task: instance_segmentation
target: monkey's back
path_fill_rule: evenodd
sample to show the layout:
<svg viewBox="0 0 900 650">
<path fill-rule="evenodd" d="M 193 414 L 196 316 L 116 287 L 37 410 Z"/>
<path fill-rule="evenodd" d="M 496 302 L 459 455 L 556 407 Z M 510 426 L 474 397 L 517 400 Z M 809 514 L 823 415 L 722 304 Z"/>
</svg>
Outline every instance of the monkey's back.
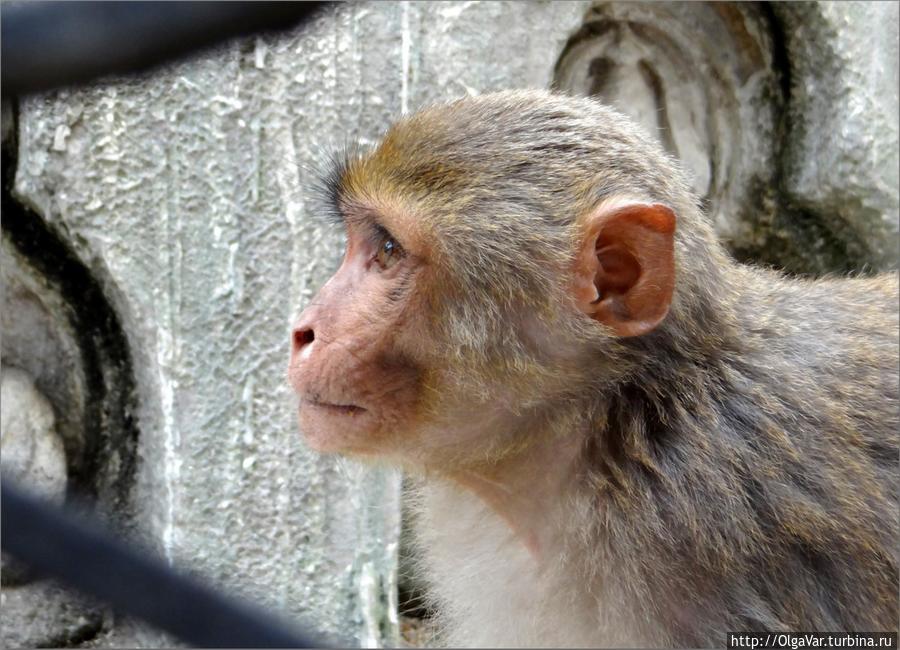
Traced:
<svg viewBox="0 0 900 650">
<path fill-rule="evenodd" d="M 741 630 L 832 631 L 897 630 L 898 618 L 898 475 L 900 415 L 900 322 L 897 274 L 855 279 L 789 280 L 777 274 L 748 268 L 739 271 L 744 339 L 737 354 L 724 353 L 719 367 L 708 376 L 710 400 L 698 403 L 683 419 L 652 433 L 669 444 L 658 448 L 658 466 L 679 468 L 669 476 L 674 488 L 631 474 L 642 486 L 627 509 L 612 509 L 623 518 L 603 531 L 614 536 L 627 530 L 640 550 L 618 558 L 624 566 L 655 557 L 673 567 L 646 582 L 646 593 L 669 590 L 671 595 L 657 600 L 658 609 L 669 613 L 670 640 L 676 644 L 714 645 L 724 632 Z M 634 512 L 655 512 L 656 523 L 635 522 Z M 716 409 L 704 425 L 705 408 Z M 704 428 L 716 433 L 705 437 Z"/>
<path fill-rule="evenodd" d="M 828 624 L 844 629 L 898 629 L 898 461 L 900 457 L 900 323 L 897 274 L 885 274 L 877 277 L 777 283 L 772 285 L 771 304 L 784 336 L 772 342 L 777 354 L 793 372 L 786 372 L 779 398 L 792 407 L 786 414 L 797 416 L 794 441 L 807 471 L 792 485 L 795 514 L 809 510 L 807 517 L 787 515 L 778 522 L 796 557 L 789 567 L 804 580 L 806 572 L 818 574 L 809 584 L 810 605 L 818 610 L 810 624 Z"/>
<path fill-rule="evenodd" d="M 784 389 L 799 396 L 824 397 L 828 403 L 828 419 L 838 435 L 833 444 L 852 445 L 858 434 L 871 446 L 872 460 L 879 466 L 887 462 L 891 470 L 897 470 L 900 419 L 900 309 L 897 274 L 884 274 L 873 278 L 831 278 L 814 281 L 792 281 L 766 275 L 754 285 L 760 286 L 761 314 L 757 318 L 759 334 L 772 349 L 771 357 L 781 363 L 779 370 L 790 382 Z M 891 471 L 891 479 L 895 480 L 897 472 Z"/>
</svg>

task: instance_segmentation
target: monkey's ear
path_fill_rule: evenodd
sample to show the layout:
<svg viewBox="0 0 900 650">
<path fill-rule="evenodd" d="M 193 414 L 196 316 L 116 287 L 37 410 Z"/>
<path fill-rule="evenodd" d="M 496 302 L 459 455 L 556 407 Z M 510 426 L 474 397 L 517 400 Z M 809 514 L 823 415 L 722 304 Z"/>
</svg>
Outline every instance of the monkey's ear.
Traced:
<svg viewBox="0 0 900 650">
<path fill-rule="evenodd" d="M 668 313 L 675 284 L 674 237 L 676 218 L 672 210 L 661 204 L 630 203 L 601 207 L 588 217 L 575 270 L 575 298 L 580 309 L 621 337 L 639 336 L 652 331 Z"/>
</svg>

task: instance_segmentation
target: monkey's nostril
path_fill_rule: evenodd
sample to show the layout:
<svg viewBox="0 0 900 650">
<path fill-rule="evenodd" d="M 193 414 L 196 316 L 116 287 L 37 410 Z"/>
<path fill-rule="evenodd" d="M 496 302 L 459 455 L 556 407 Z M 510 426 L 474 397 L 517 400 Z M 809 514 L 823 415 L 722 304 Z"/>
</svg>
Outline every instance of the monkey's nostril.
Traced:
<svg viewBox="0 0 900 650">
<path fill-rule="evenodd" d="M 308 345 L 313 342 L 315 337 L 313 329 L 295 329 L 293 335 L 293 341 L 294 351 L 298 352 Z"/>
</svg>

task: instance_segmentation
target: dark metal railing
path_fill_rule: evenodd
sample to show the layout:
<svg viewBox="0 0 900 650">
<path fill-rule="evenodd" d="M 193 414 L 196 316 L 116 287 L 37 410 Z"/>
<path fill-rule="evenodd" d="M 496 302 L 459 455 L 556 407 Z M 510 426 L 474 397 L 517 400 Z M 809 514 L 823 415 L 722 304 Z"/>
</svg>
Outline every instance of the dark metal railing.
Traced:
<svg viewBox="0 0 900 650">
<path fill-rule="evenodd" d="M 327 2 L 216 2 L 188 1 L 170 2 L 136 1 L 130 2 L 92 1 L 28 0 L 14 2 L 4 1 L 0 7 L 3 22 L 0 26 L 0 73 L 4 95 L 29 93 L 85 82 L 106 74 L 137 72 L 230 38 L 264 31 L 290 28 L 308 19 Z"/>
<path fill-rule="evenodd" d="M 89 521 L 85 515 L 51 506 L 3 480 L 1 490 L 0 529 L 2 533 L 2 550 L 26 564 L 40 576 L 54 578 L 94 598 L 112 604 L 118 612 L 139 618 L 196 647 L 238 648 L 243 647 L 276 648 L 325 647 L 324 639 L 290 628 L 283 622 L 264 612 L 218 592 L 190 577 L 175 571 L 163 563 L 124 544 L 95 521 Z"/>
</svg>

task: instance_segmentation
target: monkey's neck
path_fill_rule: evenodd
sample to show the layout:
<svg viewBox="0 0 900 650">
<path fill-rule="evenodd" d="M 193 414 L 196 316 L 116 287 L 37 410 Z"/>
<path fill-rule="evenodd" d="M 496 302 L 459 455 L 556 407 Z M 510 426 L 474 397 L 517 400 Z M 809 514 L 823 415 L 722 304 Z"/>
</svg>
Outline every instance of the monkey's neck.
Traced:
<svg viewBox="0 0 900 650">
<path fill-rule="evenodd" d="M 502 519 L 535 559 L 540 560 L 560 541 L 566 498 L 576 481 L 578 461 L 586 436 L 577 430 L 563 433 L 555 432 L 535 437 L 525 448 L 492 463 L 456 470 L 448 476 L 453 482 L 476 495 Z"/>
</svg>

